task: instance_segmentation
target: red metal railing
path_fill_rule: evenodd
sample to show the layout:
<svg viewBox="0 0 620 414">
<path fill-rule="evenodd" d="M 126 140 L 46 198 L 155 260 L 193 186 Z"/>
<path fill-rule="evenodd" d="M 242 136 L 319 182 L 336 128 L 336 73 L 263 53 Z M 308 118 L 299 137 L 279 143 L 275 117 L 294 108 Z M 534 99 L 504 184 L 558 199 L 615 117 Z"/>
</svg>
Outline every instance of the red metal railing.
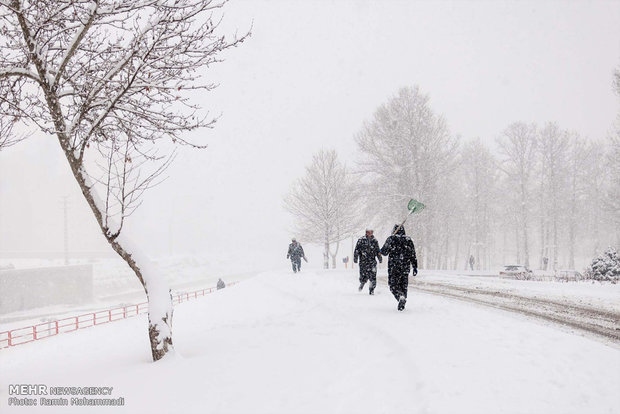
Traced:
<svg viewBox="0 0 620 414">
<path fill-rule="evenodd" d="M 143 302 L 138 304 L 133 304 L 60 319 L 41 323 L 26 327 L 13 329 L 8 331 L 0 332 L 0 349 L 6 348 L 35 341 L 63 333 L 76 331 L 82 329 L 132 317 L 148 312 L 148 302 Z M 172 300 L 173 306 L 212 293 L 218 289 L 214 287 L 173 295 Z M 233 285 L 239 282 L 231 282 L 227 286 Z"/>
</svg>

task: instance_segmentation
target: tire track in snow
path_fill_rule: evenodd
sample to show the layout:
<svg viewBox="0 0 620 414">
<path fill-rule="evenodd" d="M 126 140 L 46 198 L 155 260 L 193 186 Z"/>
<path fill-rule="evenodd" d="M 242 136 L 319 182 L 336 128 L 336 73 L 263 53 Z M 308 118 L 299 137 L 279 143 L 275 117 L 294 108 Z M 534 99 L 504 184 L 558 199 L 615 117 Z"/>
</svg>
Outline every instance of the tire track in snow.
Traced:
<svg viewBox="0 0 620 414">
<path fill-rule="evenodd" d="M 541 298 L 536 298 L 503 292 L 469 288 L 433 282 L 416 281 L 409 282 L 410 288 L 425 293 L 463 300 L 504 310 L 515 312 L 542 319 L 588 333 L 603 337 L 616 343 L 620 343 L 620 314 L 615 312 L 599 310 L 560 301 Z"/>
</svg>

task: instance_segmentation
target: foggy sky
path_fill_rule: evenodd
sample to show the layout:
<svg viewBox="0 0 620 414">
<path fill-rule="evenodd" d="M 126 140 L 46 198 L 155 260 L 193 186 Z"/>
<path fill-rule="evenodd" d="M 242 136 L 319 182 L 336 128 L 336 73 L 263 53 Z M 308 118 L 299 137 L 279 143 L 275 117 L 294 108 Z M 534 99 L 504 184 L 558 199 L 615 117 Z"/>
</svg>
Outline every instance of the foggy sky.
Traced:
<svg viewBox="0 0 620 414">
<path fill-rule="evenodd" d="M 204 130 L 187 136 L 204 139 L 209 145 L 207 150 L 182 149 L 165 182 L 146 195 L 144 203 L 130 219 L 126 230 L 151 254 L 201 254 L 226 260 L 247 260 L 261 265 L 288 265 L 284 259 L 292 220 L 282 207 L 282 197 L 319 148 L 335 148 L 352 167 L 356 151 L 353 137 L 373 112 L 402 86 L 419 85 L 436 113 L 445 115 L 452 133 L 467 140 L 478 136 L 489 145 L 513 121 L 538 122 L 556 121 L 563 128 L 576 131 L 591 139 L 605 138 L 612 126 L 619 108 L 611 87 L 612 70 L 620 65 L 620 2 L 449 2 L 244 1 L 232 0 L 226 7 L 220 33 L 246 32 L 252 25 L 252 37 L 241 46 L 225 53 L 226 61 L 204 71 L 208 79 L 221 84 L 214 92 L 196 97 L 212 115 L 223 114 L 214 130 Z M 108 249 L 70 175 L 55 138 L 38 133 L 29 139 L 0 153 L 0 250 L 62 250 L 62 195 L 70 195 L 70 248 L 74 250 L 103 250 Z M 310 261 L 318 266 L 323 262 L 318 249 L 308 248 Z"/>
</svg>

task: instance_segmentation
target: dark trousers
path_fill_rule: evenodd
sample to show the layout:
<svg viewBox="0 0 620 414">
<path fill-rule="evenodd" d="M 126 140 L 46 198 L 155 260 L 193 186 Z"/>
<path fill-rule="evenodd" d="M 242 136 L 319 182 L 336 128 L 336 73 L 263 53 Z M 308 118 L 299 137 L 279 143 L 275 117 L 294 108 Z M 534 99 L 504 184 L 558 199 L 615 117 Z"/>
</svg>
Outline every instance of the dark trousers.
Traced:
<svg viewBox="0 0 620 414">
<path fill-rule="evenodd" d="M 291 257 L 291 260 L 293 271 L 296 272 L 300 271 L 301 267 L 301 257 Z"/>
<path fill-rule="evenodd" d="M 370 262 L 366 263 L 361 261 L 359 265 L 360 275 L 359 279 L 362 286 L 368 281 L 370 281 L 369 289 L 372 291 L 376 288 L 376 272 L 377 267 L 376 262 Z"/>
<path fill-rule="evenodd" d="M 388 284 L 391 292 L 398 301 L 401 296 L 407 297 L 409 269 L 402 269 L 395 267 L 388 270 Z"/>
</svg>

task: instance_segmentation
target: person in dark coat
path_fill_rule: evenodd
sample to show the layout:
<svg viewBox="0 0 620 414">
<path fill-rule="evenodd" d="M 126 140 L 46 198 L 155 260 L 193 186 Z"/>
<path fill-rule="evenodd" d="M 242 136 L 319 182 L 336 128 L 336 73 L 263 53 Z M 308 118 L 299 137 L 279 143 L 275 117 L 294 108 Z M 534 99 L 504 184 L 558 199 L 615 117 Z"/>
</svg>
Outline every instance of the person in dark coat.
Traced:
<svg viewBox="0 0 620 414">
<path fill-rule="evenodd" d="M 301 267 L 301 257 L 307 262 L 302 246 L 297 242 L 295 238 L 293 238 L 288 250 L 287 259 L 291 259 L 292 266 L 294 273 L 300 271 Z"/>
<path fill-rule="evenodd" d="M 369 289 L 369 294 L 373 296 L 376 285 L 377 261 L 377 258 L 380 264 L 382 259 L 378 242 L 374 237 L 372 229 L 367 229 L 364 237 L 358 239 L 354 252 L 354 264 L 359 262 L 359 266 L 360 278 L 359 276 L 360 285 L 358 290 L 362 291 L 366 282 L 370 280 Z"/>
<path fill-rule="evenodd" d="M 391 236 L 388 237 L 384 245 L 381 249 L 381 253 L 385 256 L 389 256 L 388 263 L 388 284 L 391 292 L 398 302 L 397 310 L 401 311 L 405 309 L 407 294 L 409 269 L 413 267 L 413 276 L 417 275 L 417 261 L 414 244 L 410 237 L 406 236 L 404 228 L 399 224 L 395 225 Z"/>
<path fill-rule="evenodd" d="M 218 291 L 219 290 L 225 288 L 225 284 L 223 280 L 220 278 L 219 278 L 216 286 Z"/>
</svg>

